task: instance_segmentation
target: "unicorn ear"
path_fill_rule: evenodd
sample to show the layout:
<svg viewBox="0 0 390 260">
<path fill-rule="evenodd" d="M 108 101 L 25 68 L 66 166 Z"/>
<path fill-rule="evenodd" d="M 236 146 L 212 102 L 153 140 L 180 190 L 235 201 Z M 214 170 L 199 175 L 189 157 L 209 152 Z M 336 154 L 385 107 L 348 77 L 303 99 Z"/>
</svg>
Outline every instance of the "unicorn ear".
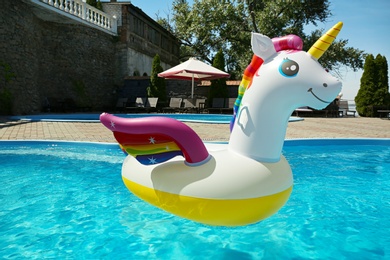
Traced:
<svg viewBox="0 0 390 260">
<path fill-rule="evenodd" d="M 276 51 L 273 44 L 271 39 L 268 37 L 264 35 L 256 33 L 252 33 L 251 43 L 254 54 L 264 60 L 266 60 L 270 57 L 276 53 Z"/>
</svg>

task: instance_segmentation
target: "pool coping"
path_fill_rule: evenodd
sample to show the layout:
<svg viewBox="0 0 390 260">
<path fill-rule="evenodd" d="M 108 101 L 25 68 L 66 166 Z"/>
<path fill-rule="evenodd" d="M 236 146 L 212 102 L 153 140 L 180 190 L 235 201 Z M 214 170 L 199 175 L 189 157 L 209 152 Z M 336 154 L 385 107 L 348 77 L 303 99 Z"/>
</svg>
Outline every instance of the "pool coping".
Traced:
<svg viewBox="0 0 390 260">
<path fill-rule="evenodd" d="M 117 116 L 124 115 L 138 115 L 134 118 L 147 117 L 156 116 L 173 118 L 178 120 L 182 122 L 191 123 L 217 124 L 230 124 L 231 119 L 232 115 L 224 114 L 169 114 L 160 114 L 162 113 L 154 114 L 138 114 L 134 113 L 122 114 L 114 113 L 113 115 Z M 101 113 L 84 114 L 82 113 L 80 114 L 40 114 L 34 115 L 14 116 L 10 116 L 9 119 L 12 120 L 32 122 L 71 122 L 94 123 L 100 123 L 100 119 L 81 119 L 84 118 L 98 118 Z M 177 117 L 188 115 L 189 116 L 205 116 L 209 115 L 229 117 L 229 120 L 218 121 L 206 120 L 184 119 L 174 117 L 171 115 L 177 115 Z M 302 121 L 305 119 L 295 116 L 291 116 L 288 122 L 295 122 Z M 135 117 L 127 117 L 129 118 L 133 118 Z"/>
</svg>

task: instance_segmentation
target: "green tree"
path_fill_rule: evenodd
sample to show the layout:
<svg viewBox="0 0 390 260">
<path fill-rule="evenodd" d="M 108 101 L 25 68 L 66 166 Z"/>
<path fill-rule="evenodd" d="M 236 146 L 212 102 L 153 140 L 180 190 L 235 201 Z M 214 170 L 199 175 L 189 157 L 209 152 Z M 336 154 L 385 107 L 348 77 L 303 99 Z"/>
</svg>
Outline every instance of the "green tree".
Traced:
<svg viewBox="0 0 390 260">
<path fill-rule="evenodd" d="M 92 6 L 96 7 L 97 3 L 97 1 L 95 0 L 87 0 L 86 3 Z"/>
<path fill-rule="evenodd" d="M 185 60 L 189 57 L 197 57 L 211 63 L 213 55 L 221 48 L 226 55 L 227 70 L 233 78 L 241 76 L 242 72 L 250 61 L 252 54 L 250 50 L 250 32 L 259 32 L 273 38 L 281 35 L 294 34 L 298 35 L 303 39 L 305 50 L 309 49 L 314 42 L 322 35 L 322 30 L 317 30 L 307 35 L 304 32 L 305 25 L 316 24 L 324 22 L 332 15 L 329 9 L 330 2 L 326 0 L 308 0 L 296 1 L 274 0 L 195 0 L 191 6 L 186 0 L 174 0 L 170 19 L 166 20 L 159 18 L 160 24 L 172 32 L 181 42 L 181 59 Z M 354 71 L 363 67 L 364 52 L 347 46 L 348 40 L 336 40 L 319 61 L 330 70 L 337 70 L 344 66 L 351 67 Z"/>
<path fill-rule="evenodd" d="M 228 96 L 228 91 L 226 82 L 226 78 L 221 78 L 219 79 L 211 80 L 211 85 L 209 91 L 209 98 L 208 96 L 209 106 L 211 106 L 212 98 L 227 98 Z M 213 67 L 214 67 L 223 71 L 225 70 L 225 61 L 224 56 L 222 50 L 219 50 L 216 54 L 213 61 Z"/>
<path fill-rule="evenodd" d="M 389 82 L 388 79 L 388 64 L 386 59 L 385 57 L 379 54 L 376 56 L 375 63 L 377 71 L 377 89 L 374 95 L 374 99 L 377 103 L 378 105 L 383 106 L 389 106 L 390 104 Z"/>
<path fill-rule="evenodd" d="M 374 116 L 376 112 L 372 109 L 374 105 L 375 106 L 386 106 L 390 105 L 390 94 L 388 88 L 388 67 L 387 63 L 386 58 L 378 54 L 376 58 L 371 54 L 367 55 L 365 62 L 363 74 L 360 81 L 360 87 L 357 96 L 355 97 L 356 109 L 360 116 Z"/>
<path fill-rule="evenodd" d="M 160 63 L 161 63 L 160 58 L 158 54 L 156 54 L 153 60 L 149 86 L 147 88 L 147 93 L 148 97 L 158 97 L 160 102 L 161 101 L 166 101 L 166 86 L 165 79 L 160 77 L 158 77 L 158 74 L 163 71 L 163 69 Z"/>
<path fill-rule="evenodd" d="M 103 10 L 102 4 L 100 0 L 87 0 L 86 3 L 100 10 Z"/>
<path fill-rule="evenodd" d="M 101 2 L 102 1 L 98 0 L 96 4 L 96 8 L 102 11 L 103 11 L 103 7 Z"/>
</svg>

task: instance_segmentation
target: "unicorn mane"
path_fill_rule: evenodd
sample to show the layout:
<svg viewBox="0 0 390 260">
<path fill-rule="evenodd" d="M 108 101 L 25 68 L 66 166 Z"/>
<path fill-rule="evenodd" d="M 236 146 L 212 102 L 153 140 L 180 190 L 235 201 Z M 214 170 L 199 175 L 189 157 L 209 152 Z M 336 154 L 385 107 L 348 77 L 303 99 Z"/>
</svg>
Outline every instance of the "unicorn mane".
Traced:
<svg viewBox="0 0 390 260">
<path fill-rule="evenodd" d="M 254 75 L 264 62 L 261 58 L 253 54 L 251 62 L 247 67 L 244 72 L 242 80 L 238 88 L 238 95 L 233 108 L 233 116 L 230 125 L 230 130 L 232 131 L 234 124 L 241 102 L 246 90 L 249 89 L 252 83 Z M 286 50 L 302 50 L 303 46 L 303 42 L 302 42 L 301 38 L 295 35 L 289 35 L 281 37 L 273 38 L 272 42 L 276 51 L 278 52 Z"/>
</svg>

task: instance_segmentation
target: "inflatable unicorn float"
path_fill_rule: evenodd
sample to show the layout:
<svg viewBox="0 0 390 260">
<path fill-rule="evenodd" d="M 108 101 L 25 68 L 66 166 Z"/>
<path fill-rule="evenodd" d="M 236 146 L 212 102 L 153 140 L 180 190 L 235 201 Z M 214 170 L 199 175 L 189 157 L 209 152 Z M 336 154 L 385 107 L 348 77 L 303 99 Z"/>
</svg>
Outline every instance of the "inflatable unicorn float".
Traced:
<svg viewBox="0 0 390 260">
<path fill-rule="evenodd" d="M 298 36 L 290 35 L 272 40 L 264 35 L 253 33 L 251 42 L 254 55 L 251 63 L 245 70 L 234 109 L 229 144 L 203 143 L 199 136 L 188 126 L 174 119 L 162 117 L 150 117 L 134 119 L 122 118 L 105 113 L 100 116 L 101 122 L 112 131 L 121 148 L 129 154 L 124 161 L 122 168 L 122 178 L 128 189 L 138 197 L 162 209 L 182 217 L 205 224 L 223 226 L 235 226 L 251 224 L 267 218 L 278 211 L 287 201 L 292 191 L 293 181 L 291 168 L 282 154 L 282 149 L 289 117 L 296 107 L 308 106 L 318 109 L 322 109 L 332 102 L 341 89 L 341 83 L 324 69 L 317 61 L 332 43 L 342 27 L 343 23 L 339 22 L 316 42 L 307 53 L 302 50 L 302 41 Z"/>
</svg>

